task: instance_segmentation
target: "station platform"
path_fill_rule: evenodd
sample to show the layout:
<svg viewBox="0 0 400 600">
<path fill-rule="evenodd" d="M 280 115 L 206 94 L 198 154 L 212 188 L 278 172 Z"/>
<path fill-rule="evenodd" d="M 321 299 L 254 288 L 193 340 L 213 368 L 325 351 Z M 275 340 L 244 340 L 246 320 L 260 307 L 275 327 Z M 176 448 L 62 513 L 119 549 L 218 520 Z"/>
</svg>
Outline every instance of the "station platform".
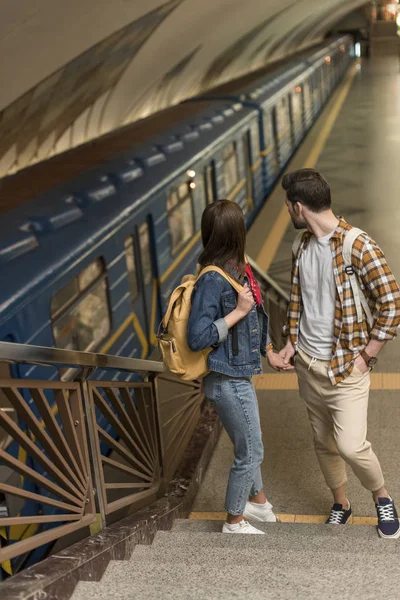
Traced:
<svg viewBox="0 0 400 600">
<path fill-rule="evenodd" d="M 339 87 L 288 168 L 313 167 L 321 171 L 331 185 L 334 211 L 350 223 L 367 231 L 381 246 L 396 277 L 400 281 L 400 259 L 398 237 L 400 224 L 398 159 L 400 148 L 400 78 L 398 57 L 359 63 Z M 302 522 L 323 522 L 332 504 L 331 496 L 319 468 L 314 452 L 311 432 L 305 408 L 298 395 L 296 374 L 275 373 L 266 366 L 264 375 L 255 378 L 259 402 L 265 452 L 262 471 L 266 494 L 283 521 Z M 398 476 L 400 401 L 400 342 L 398 338 L 386 346 L 372 375 L 372 386 L 370 398 L 368 438 L 381 462 L 389 492 L 400 504 L 400 480 Z M 291 247 L 295 234 L 284 204 L 284 193 L 278 184 L 248 236 L 248 254 L 285 289 L 289 288 L 291 261 Z M 225 488 L 234 453 L 226 432 L 222 434 L 192 509 L 191 519 L 223 519 Z M 372 524 L 376 522 L 375 508 L 370 495 L 349 470 L 348 496 L 352 504 L 355 523 Z"/>
</svg>

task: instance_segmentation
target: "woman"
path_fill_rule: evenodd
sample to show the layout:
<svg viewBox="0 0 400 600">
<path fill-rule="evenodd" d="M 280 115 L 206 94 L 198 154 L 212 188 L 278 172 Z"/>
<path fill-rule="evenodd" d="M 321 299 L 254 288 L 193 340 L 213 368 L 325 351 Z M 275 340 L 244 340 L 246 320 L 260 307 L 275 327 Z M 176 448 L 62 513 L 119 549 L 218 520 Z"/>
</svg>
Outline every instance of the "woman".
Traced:
<svg viewBox="0 0 400 600">
<path fill-rule="evenodd" d="M 235 459 L 231 469 L 227 488 L 225 505 L 228 515 L 222 529 L 223 533 L 263 534 L 263 532 L 250 525 L 243 517 L 261 522 L 277 520 L 264 494 L 260 468 L 263 458 L 263 448 L 257 399 L 251 377 L 262 372 L 261 355 L 266 356 L 268 318 L 263 309 L 259 287 L 245 258 L 246 227 L 242 210 L 236 203 L 226 200 L 218 200 L 208 206 L 203 213 L 201 226 L 204 249 L 199 259 L 201 268 L 211 265 L 216 265 L 243 284 L 243 291 L 238 295 L 227 280 L 215 271 L 208 272 L 199 278 L 192 295 L 192 305 L 188 328 L 188 345 L 193 352 L 213 347 L 208 359 L 209 374 L 204 378 L 204 393 L 213 405 L 234 446 Z"/>
</svg>

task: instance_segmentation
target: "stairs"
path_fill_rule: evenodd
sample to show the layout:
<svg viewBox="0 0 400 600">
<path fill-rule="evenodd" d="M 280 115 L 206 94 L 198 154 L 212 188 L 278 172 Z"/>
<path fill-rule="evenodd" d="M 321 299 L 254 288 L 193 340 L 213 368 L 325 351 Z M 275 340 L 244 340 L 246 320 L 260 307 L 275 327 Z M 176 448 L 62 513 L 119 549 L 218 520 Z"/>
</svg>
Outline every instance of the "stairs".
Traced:
<svg viewBox="0 0 400 600">
<path fill-rule="evenodd" d="M 129 561 L 111 561 L 100 582 L 79 582 L 71 600 L 159 600 L 169 598 L 179 600 L 228 600 L 232 598 L 288 600 L 347 600 L 375 600 L 379 598 L 394 599 L 400 597 L 400 544 L 395 541 L 384 541 L 379 538 L 374 526 L 336 526 L 281 523 L 256 525 L 266 532 L 266 536 L 248 535 L 230 535 L 221 533 L 222 522 L 212 521 L 176 520 L 171 531 L 158 531 L 152 545 L 139 545 L 135 547 Z"/>
<path fill-rule="evenodd" d="M 394 21 L 377 21 L 372 24 L 371 37 L 370 41 L 371 45 L 371 55 L 374 57 L 397 56 L 399 55 L 400 47 L 400 39 L 397 33 L 397 23 Z"/>
</svg>

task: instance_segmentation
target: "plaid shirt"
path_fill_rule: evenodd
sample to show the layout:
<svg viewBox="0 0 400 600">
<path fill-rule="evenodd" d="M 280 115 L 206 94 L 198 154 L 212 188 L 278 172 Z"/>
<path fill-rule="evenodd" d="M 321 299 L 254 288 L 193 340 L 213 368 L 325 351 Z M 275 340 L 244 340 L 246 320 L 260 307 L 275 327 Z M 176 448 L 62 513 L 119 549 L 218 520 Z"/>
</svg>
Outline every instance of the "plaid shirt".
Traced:
<svg viewBox="0 0 400 600">
<path fill-rule="evenodd" d="M 362 290 L 367 300 L 374 318 L 374 324 L 370 331 L 366 317 L 362 323 L 357 323 L 357 315 L 349 278 L 345 271 L 342 252 L 345 233 L 352 228 L 340 217 L 339 223 L 330 240 L 333 257 L 333 269 L 336 288 L 333 347 L 329 375 L 333 385 L 342 381 L 352 372 L 354 359 L 367 344 L 371 338 L 381 341 L 392 340 L 397 334 L 397 329 L 400 324 L 400 291 L 382 251 L 367 234 L 360 234 L 355 240 L 352 250 L 352 265 Z M 302 298 L 299 273 L 300 256 L 307 246 L 313 234 L 307 231 L 303 235 L 297 255 L 293 258 L 291 291 L 288 312 L 288 323 L 286 327 L 292 343 L 297 350 L 300 320 L 302 313 Z"/>
</svg>

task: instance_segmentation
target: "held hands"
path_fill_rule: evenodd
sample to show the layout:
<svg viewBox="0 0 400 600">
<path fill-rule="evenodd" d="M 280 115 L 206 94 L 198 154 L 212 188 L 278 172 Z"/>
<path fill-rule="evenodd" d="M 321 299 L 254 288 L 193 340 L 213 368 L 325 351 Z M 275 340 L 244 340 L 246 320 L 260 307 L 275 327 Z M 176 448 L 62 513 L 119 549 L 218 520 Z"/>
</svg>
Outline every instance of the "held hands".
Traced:
<svg viewBox="0 0 400 600">
<path fill-rule="evenodd" d="M 245 284 L 243 289 L 238 295 L 238 301 L 237 308 L 239 312 L 243 315 L 243 317 L 247 315 L 251 310 L 255 304 L 253 295 L 250 288 Z"/>
<path fill-rule="evenodd" d="M 290 364 L 290 359 L 294 356 L 295 352 L 293 345 L 289 341 L 286 346 L 278 353 L 276 353 L 271 349 L 267 354 L 267 358 L 270 366 L 274 369 L 278 371 L 289 371 L 294 369 L 294 366 Z"/>
</svg>

